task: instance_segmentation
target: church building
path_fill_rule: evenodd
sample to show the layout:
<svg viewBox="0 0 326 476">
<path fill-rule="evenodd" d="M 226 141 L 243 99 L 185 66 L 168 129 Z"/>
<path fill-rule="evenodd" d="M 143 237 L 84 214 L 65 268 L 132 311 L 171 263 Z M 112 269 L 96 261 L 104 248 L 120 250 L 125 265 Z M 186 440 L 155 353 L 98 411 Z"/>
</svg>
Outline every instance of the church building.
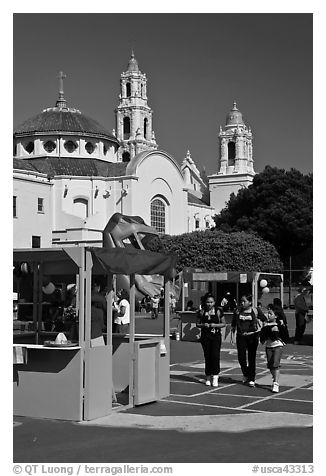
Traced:
<svg viewBox="0 0 326 476">
<path fill-rule="evenodd" d="M 230 194 L 251 183 L 254 176 L 252 148 L 252 131 L 244 124 L 242 116 L 235 103 L 218 135 L 220 151 L 219 171 L 207 177 L 202 176 L 188 150 L 180 165 L 177 160 L 158 146 L 153 127 L 153 113 L 148 103 L 146 75 L 140 71 L 137 60 L 132 52 L 126 72 L 121 73 L 119 103 L 115 111 L 116 127 L 111 133 L 96 121 L 69 105 L 64 93 L 63 82 L 65 75 L 60 72 L 59 95 L 54 107 L 49 107 L 14 128 L 14 191 L 13 196 L 14 248 L 47 247 L 86 243 L 97 246 L 102 244 L 102 232 L 111 216 L 117 212 L 127 215 L 138 215 L 162 234 L 175 235 L 209 228 L 214 225 L 213 217 L 224 207 Z"/>
</svg>

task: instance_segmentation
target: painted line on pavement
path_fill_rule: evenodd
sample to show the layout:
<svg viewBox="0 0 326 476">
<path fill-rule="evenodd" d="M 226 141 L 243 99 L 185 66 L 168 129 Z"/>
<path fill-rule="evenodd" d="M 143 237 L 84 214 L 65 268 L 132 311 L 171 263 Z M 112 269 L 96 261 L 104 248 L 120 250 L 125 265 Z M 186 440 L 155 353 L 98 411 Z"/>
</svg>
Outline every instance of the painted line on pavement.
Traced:
<svg viewBox="0 0 326 476">
<path fill-rule="evenodd" d="M 219 405 L 205 404 L 204 404 L 193 402 L 194 403 L 190 402 L 177 401 L 169 399 L 167 400 L 162 400 L 165 402 L 172 403 L 176 403 L 185 405 L 196 406 L 204 407 L 217 408 L 226 409 L 231 411 L 230 413 L 232 414 L 232 410 L 236 411 L 236 413 L 239 409 L 249 413 L 270 413 L 265 410 L 255 410 L 243 408 L 245 409 L 243 409 L 240 407 L 237 408 Z M 254 402 L 257 403 L 259 402 Z"/>
<path fill-rule="evenodd" d="M 277 396 L 281 396 L 288 393 L 292 392 L 294 390 L 300 389 L 301 387 L 302 386 L 297 386 L 295 387 L 291 387 L 291 388 L 280 393 L 274 393 L 271 395 L 260 399 L 253 403 L 249 403 L 236 408 L 241 409 L 243 409 L 248 407 L 252 405 L 257 403 L 257 404 L 271 399 L 275 397 L 277 394 Z"/>
</svg>

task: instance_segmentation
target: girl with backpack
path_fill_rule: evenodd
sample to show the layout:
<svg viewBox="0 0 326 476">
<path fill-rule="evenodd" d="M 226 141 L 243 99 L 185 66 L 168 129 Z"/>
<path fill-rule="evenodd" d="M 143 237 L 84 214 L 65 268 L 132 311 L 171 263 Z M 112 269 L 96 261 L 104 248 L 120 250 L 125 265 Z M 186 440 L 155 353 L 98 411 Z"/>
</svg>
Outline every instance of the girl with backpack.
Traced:
<svg viewBox="0 0 326 476">
<path fill-rule="evenodd" d="M 205 361 L 205 370 L 206 378 L 205 385 L 209 386 L 218 387 L 218 381 L 220 369 L 221 330 L 226 325 L 222 310 L 215 306 L 215 300 L 213 296 L 207 293 L 203 302 L 203 307 L 198 312 L 198 314 L 196 326 L 201 329 L 201 336 L 200 341 L 203 349 Z"/>
<path fill-rule="evenodd" d="M 252 304 L 252 295 L 241 296 L 240 305 L 234 312 L 231 327 L 231 343 L 234 343 L 234 335 L 237 330 L 236 341 L 238 355 L 238 359 L 243 375 L 243 383 L 247 384 L 251 387 L 255 387 L 256 361 L 256 354 L 259 341 L 259 334 L 261 327 L 261 321 L 265 321 L 266 318 L 261 310 L 253 307 Z"/>
<path fill-rule="evenodd" d="M 260 340 L 262 344 L 265 344 L 267 362 L 267 366 L 271 373 L 273 381 L 272 388 L 272 392 L 277 393 L 279 392 L 280 362 L 283 350 L 283 348 L 287 342 L 288 338 L 288 332 L 286 324 L 283 319 L 280 319 L 277 315 L 273 305 L 271 303 L 267 308 L 267 321 L 265 321 L 260 334 Z"/>
</svg>

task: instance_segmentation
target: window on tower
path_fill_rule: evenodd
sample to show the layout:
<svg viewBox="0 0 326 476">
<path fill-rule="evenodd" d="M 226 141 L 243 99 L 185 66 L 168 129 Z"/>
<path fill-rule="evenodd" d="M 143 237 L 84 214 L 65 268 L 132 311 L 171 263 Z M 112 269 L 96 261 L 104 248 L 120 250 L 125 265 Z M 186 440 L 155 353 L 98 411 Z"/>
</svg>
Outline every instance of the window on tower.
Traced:
<svg viewBox="0 0 326 476">
<path fill-rule="evenodd" d="M 232 141 L 228 143 L 228 166 L 234 166 L 235 164 L 235 159 L 236 153 L 235 142 L 232 142 Z"/>
<path fill-rule="evenodd" d="M 147 139 L 148 127 L 148 120 L 146 117 L 144 120 L 144 138 Z"/>
<path fill-rule="evenodd" d="M 126 151 L 124 153 L 123 151 L 122 157 L 122 161 L 125 162 L 129 162 L 130 160 L 130 153 Z"/>
<path fill-rule="evenodd" d="M 130 119 L 129 117 L 125 117 L 123 121 L 123 136 L 124 140 L 128 140 L 130 136 Z"/>
<path fill-rule="evenodd" d="M 131 95 L 131 83 L 129 82 L 127 83 L 126 84 L 126 93 L 127 97 L 130 97 Z"/>
</svg>

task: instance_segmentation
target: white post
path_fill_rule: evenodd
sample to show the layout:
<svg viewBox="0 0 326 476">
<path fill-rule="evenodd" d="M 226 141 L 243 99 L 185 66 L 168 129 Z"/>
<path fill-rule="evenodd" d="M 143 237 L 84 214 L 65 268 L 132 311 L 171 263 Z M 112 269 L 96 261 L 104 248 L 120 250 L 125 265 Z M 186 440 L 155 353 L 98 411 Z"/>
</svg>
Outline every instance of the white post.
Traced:
<svg viewBox="0 0 326 476">
<path fill-rule="evenodd" d="M 135 338 L 135 276 L 133 273 L 130 277 L 130 314 L 129 337 L 130 356 L 129 375 L 129 405 L 134 406 L 134 385 L 135 387 L 134 377 L 135 345 L 134 346 Z"/>
</svg>

